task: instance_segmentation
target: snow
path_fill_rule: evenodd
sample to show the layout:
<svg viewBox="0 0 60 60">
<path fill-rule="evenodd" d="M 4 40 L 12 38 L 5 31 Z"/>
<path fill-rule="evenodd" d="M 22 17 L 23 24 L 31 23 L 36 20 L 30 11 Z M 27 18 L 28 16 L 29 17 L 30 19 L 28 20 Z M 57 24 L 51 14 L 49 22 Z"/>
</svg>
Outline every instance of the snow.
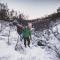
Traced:
<svg viewBox="0 0 60 60">
<path fill-rule="evenodd" d="M 27 48 L 24 49 L 23 53 L 20 53 L 14 50 L 15 49 L 11 46 L 8 46 L 4 41 L 0 41 L 0 56 L 1 60 L 3 60 L 3 57 L 8 58 L 8 60 L 20 60 L 18 59 L 23 60 L 43 60 L 48 58 L 48 60 L 49 60 L 49 59 L 44 50 L 45 49 L 41 49 L 38 45 L 38 47 L 32 47 L 32 49 L 27 47 Z"/>
<path fill-rule="evenodd" d="M 17 35 L 16 29 L 11 27 L 12 26 L 5 26 L 5 30 L 4 28 L 3 31 L 0 32 L 0 60 L 60 60 L 59 55 L 60 57 L 60 40 L 58 39 L 60 36 L 60 24 L 55 25 L 57 23 L 55 23 L 53 27 L 52 26 L 52 30 L 48 29 L 50 30 L 45 30 L 42 32 L 38 32 L 32 33 L 32 38 L 30 46 L 30 48 L 28 47 L 25 48 L 23 43 L 23 39 L 21 42 L 19 39 L 20 39 L 18 33 Z M 39 40 L 43 40 L 43 41 L 45 44 L 45 46 L 38 46 L 37 43 Z M 18 49 L 16 51 L 15 49 L 17 41 L 17 39 L 19 41 L 18 45 Z M 58 30 L 59 35 L 58 33 L 56 37 L 53 32 L 57 33 L 57 31 Z M 10 45 L 6 44 L 8 43 L 8 38 L 9 36 L 9 41 L 11 44 Z M 57 28 L 57 30 L 55 29 Z"/>
</svg>

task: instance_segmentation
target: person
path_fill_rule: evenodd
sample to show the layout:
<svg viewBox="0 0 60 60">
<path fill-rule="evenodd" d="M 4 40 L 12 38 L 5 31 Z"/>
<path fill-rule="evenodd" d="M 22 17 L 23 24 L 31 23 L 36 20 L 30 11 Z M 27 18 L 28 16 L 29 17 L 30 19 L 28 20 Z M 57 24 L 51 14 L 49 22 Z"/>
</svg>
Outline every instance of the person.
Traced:
<svg viewBox="0 0 60 60">
<path fill-rule="evenodd" d="M 17 24 L 17 33 L 18 33 L 20 37 L 20 41 L 22 41 L 23 38 L 22 33 L 23 28 L 22 24 Z M 20 26 L 19 27 L 19 25 L 20 25 Z"/>
<path fill-rule="evenodd" d="M 26 48 L 26 44 L 28 41 L 28 47 L 30 47 L 30 42 L 31 36 L 31 32 L 28 26 L 26 26 L 23 30 L 22 34 L 23 32 L 24 44 Z"/>
<path fill-rule="evenodd" d="M 13 26 L 14 24 L 17 28 L 17 33 L 19 34 L 21 42 L 23 37 L 22 36 L 22 23 L 20 23 L 20 22 L 15 20 L 14 22 L 13 20 Z"/>
</svg>

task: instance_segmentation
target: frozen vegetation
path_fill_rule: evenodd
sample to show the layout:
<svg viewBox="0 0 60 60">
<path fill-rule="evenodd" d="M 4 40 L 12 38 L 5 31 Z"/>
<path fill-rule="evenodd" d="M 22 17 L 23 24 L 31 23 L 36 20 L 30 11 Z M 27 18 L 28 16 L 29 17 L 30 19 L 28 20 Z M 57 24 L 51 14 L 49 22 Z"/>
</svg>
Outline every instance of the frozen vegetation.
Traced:
<svg viewBox="0 0 60 60">
<path fill-rule="evenodd" d="M 59 20 L 55 22 L 51 22 L 50 27 L 50 28 L 43 31 L 42 32 L 38 31 L 32 31 L 32 37 L 31 41 L 30 48 L 29 47 L 25 48 L 23 42 L 23 38 L 22 40 L 22 41 L 21 41 L 19 36 L 16 30 L 16 27 L 14 26 L 9 26 L 9 23 L 5 22 L 4 23 L 0 22 L 0 60 L 60 60 L 60 20 Z"/>
</svg>

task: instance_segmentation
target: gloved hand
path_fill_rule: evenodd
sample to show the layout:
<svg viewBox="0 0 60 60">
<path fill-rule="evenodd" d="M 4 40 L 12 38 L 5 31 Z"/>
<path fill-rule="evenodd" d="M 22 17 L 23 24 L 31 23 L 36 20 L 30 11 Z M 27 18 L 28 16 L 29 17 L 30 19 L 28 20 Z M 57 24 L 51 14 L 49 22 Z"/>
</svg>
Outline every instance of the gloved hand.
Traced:
<svg viewBox="0 0 60 60">
<path fill-rule="evenodd" d="M 17 23 L 15 22 L 13 22 L 13 25 L 17 25 Z"/>
</svg>

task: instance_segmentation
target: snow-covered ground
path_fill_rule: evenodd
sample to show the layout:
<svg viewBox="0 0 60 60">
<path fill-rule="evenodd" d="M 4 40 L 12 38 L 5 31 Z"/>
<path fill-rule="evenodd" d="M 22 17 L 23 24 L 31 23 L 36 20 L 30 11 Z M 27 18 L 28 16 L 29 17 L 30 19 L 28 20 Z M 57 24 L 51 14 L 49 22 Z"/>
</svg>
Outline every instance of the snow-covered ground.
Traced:
<svg viewBox="0 0 60 60">
<path fill-rule="evenodd" d="M 19 40 L 19 36 L 16 31 L 16 27 L 12 27 L 8 25 L 4 27 L 6 28 L 4 29 L 0 32 L 0 60 L 60 60 L 60 24 L 57 24 L 60 22 L 55 22 L 57 23 L 54 23 L 53 27 L 50 29 L 45 30 L 42 32 L 36 32 L 32 34 L 32 38 L 30 46 L 32 47 L 28 48 L 30 47 L 25 48 L 23 43 L 23 39 L 22 41 Z M 38 41 L 41 41 L 41 44 L 42 42 L 44 46 L 39 46 L 37 45 Z M 17 41 L 19 41 L 17 45 L 17 46 L 18 47 L 16 51 L 15 49 Z M 9 42 L 11 44 L 8 44 L 8 40 Z"/>
</svg>

